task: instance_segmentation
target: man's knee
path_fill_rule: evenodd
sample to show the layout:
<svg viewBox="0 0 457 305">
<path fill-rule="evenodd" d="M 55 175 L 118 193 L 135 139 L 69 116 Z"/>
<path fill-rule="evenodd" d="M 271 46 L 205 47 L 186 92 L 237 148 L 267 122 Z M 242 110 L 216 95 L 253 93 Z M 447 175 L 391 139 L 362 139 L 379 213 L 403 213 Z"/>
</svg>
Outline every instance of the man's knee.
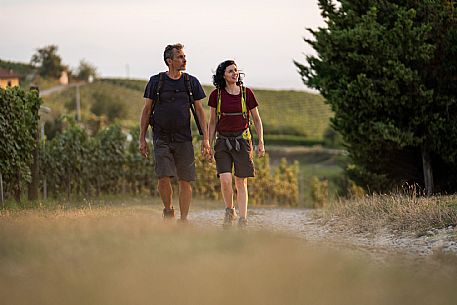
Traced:
<svg viewBox="0 0 457 305">
<path fill-rule="evenodd" d="M 171 185 L 171 181 L 170 177 L 162 177 L 158 179 L 158 187 Z"/>
<path fill-rule="evenodd" d="M 180 189 L 185 191 L 192 192 L 192 186 L 191 182 L 183 180 L 181 180 L 180 179 L 179 184 Z"/>
</svg>

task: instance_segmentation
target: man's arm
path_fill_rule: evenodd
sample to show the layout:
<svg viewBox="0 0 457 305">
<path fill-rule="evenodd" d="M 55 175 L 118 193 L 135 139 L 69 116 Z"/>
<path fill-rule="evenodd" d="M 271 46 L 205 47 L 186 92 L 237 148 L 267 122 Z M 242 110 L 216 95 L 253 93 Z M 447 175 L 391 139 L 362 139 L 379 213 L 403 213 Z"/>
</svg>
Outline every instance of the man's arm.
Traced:
<svg viewBox="0 0 457 305">
<path fill-rule="evenodd" d="M 202 153 L 205 157 L 206 156 L 211 153 L 210 152 L 210 147 L 208 133 L 208 127 L 207 125 L 205 113 L 202 105 L 202 101 L 200 100 L 195 100 L 194 102 L 195 108 L 199 122 L 202 129 L 203 134 L 202 149 Z"/>
<path fill-rule="evenodd" d="M 148 148 L 145 137 L 146 137 L 146 133 L 149 125 L 149 121 L 152 109 L 153 104 L 153 100 L 148 98 L 144 98 L 144 104 L 140 120 L 140 130 L 139 143 L 139 147 L 140 153 L 145 157 L 149 156 L 148 155 Z"/>
<path fill-rule="evenodd" d="M 216 108 L 212 107 L 210 107 L 210 112 L 209 129 L 208 134 L 209 132 L 209 139 L 210 145 L 212 148 L 215 137 L 216 129 Z"/>
<path fill-rule="evenodd" d="M 213 154 L 211 151 L 211 149 L 214 145 L 215 136 L 216 132 L 216 116 L 217 116 L 216 112 L 216 108 L 212 107 L 210 107 L 210 115 L 208 131 L 209 135 L 210 149 L 210 156 L 209 154 L 208 159 L 211 163 L 213 160 Z"/>
</svg>

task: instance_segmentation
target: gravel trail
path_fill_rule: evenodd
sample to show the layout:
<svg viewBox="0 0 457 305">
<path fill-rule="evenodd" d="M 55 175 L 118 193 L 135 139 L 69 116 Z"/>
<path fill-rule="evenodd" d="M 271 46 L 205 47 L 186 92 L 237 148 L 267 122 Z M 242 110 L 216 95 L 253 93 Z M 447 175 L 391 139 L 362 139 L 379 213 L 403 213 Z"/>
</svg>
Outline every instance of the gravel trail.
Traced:
<svg viewBox="0 0 457 305">
<path fill-rule="evenodd" d="M 430 230 L 425 235 L 418 237 L 413 235 L 396 232 L 358 233 L 351 229 L 333 225 L 332 222 L 324 223 L 312 215 L 314 210 L 306 209 L 282 208 L 250 208 L 248 230 L 263 230 L 286 233 L 303 239 L 312 242 L 324 243 L 332 247 L 347 248 L 359 251 L 377 254 L 403 254 L 423 257 L 427 257 L 439 251 L 457 254 L 457 228 L 453 227 L 437 230 Z M 197 210 L 191 212 L 192 223 L 203 226 L 211 225 L 222 229 L 222 222 L 224 214 L 224 209 L 216 210 Z"/>
</svg>

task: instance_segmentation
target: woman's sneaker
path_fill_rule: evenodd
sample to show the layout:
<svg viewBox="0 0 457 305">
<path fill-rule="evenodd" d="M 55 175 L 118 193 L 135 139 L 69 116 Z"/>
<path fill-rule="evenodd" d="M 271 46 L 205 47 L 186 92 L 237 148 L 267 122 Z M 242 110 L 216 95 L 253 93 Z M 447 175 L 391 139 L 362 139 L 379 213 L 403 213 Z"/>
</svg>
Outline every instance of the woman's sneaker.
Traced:
<svg viewBox="0 0 457 305">
<path fill-rule="evenodd" d="M 224 225 L 232 225 L 235 220 L 237 219 L 237 215 L 235 209 L 236 208 L 226 208 L 225 210 Z"/>
<path fill-rule="evenodd" d="M 240 217 L 238 223 L 239 228 L 246 228 L 248 224 L 248 222 L 247 218 Z"/>
</svg>

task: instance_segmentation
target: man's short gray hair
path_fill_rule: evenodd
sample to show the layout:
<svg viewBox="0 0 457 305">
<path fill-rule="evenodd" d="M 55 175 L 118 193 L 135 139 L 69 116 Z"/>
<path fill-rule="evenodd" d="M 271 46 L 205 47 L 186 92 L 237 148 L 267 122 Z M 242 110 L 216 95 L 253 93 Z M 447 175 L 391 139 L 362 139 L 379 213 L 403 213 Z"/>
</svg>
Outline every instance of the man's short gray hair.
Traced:
<svg viewBox="0 0 457 305">
<path fill-rule="evenodd" d="M 173 49 L 180 50 L 184 48 L 184 44 L 183 46 L 181 43 L 177 43 L 172 45 L 167 45 L 164 51 L 164 60 L 167 66 L 168 66 L 167 60 L 168 58 L 173 59 L 173 55 L 174 55 Z"/>
</svg>

